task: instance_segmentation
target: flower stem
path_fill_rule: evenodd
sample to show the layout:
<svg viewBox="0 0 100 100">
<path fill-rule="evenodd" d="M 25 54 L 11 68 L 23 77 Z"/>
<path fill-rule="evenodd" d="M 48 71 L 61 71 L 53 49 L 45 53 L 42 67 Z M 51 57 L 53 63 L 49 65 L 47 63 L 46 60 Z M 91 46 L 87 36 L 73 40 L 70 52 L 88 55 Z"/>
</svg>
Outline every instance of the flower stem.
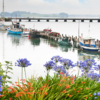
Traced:
<svg viewBox="0 0 100 100">
<path fill-rule="evenodd" d="M 27 80 L 26 74 L 26 70 L 24 66 L 25 77 Z"/>
<path fill-rule="evenodd" d="M 23 84 L 23 68 L 22 66 L 22 71 L 21 75 L 22 81 L 22 86 Z"/>
</svg>

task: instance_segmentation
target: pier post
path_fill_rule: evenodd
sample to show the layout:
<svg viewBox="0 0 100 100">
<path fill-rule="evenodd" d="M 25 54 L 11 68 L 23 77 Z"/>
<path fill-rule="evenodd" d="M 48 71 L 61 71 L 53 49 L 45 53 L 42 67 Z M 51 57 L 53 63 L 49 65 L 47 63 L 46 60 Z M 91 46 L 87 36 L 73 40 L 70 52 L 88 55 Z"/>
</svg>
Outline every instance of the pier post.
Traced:
<svg viewBox="0 0 100 100">
<path fill-rule="evenodd" d="M 31 20 L 32 19 L 28 19 L 29 23 Z"/>
<path fill-rule="evenodd" d="M 40 22 L 40 19 L 38 19 L 38 22 Z"/>
<path fill-rule="evenodd" d="M 97 21 L 100 22 L 100 19 Z"/>
<path fill-rule="evenodd" d="M 90 19 L 90 22 L 92 22 L 92 19 Z"/>
<path fill-rule="evenodd" d="M 73 19 L 73 22 L 75 22 L 75 19 Z"/>
<path fill-rule="evenodd" d="M 64 18 L 64 22 L 67 22 L 66 18 L 65 20 Z"/>
<path fill-rule="evenodd" d="M 83 18 L 81 21 L 82 22 L 84 22 Z"/>
<path fill-rule="evenodd" d="M 49 22 L 49 19 L 47 19 L 47 22 Z"/>
<path fill-rule="evenodd" d="M 21 19 L 19 19 L 19 22 L 21 22 Z"/>
<path fill-rule="evenodd" d="M 57 19 L 54 21 L 58 22 L 58 19 Z"/>
</svg>

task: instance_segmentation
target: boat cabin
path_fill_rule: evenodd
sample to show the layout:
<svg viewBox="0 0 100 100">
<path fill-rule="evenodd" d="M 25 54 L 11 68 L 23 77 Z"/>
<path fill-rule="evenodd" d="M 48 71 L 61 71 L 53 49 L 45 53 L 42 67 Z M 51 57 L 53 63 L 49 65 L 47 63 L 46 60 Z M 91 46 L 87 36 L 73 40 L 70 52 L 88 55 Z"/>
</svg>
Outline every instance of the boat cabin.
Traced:
<svg viewBox="0 0 100 100">
<path fill-rule="evenodd" d="M 95 43 L 95 39 L 90 37 L 85 37 L 87 38 L 79 38 L 79 44 L 83 46 L 92 47 L 96 47 Z"/>
</svg>

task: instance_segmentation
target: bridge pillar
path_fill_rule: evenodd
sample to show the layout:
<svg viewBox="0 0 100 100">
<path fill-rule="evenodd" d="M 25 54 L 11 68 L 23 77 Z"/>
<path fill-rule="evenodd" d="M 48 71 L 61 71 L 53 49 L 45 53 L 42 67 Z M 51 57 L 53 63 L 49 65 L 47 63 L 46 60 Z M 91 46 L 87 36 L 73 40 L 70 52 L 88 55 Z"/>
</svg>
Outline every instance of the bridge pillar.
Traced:
<svg viewBox="0 0 100 100">
<path fill-rule="evenodd" d="M 97 21 L 100 22 L 100 19 Z"/>
<path fill-rule="evenodd" d="M 40 22 L 40 19 L 38 19 L 38 22 Z"/>
<path fill-rule="evenodd" d="M 90 22 L 92 22 L 92 19 L 90 19 Z"/>
<path fill-rule="evenodd" d="M 75 19 L 73 19 L 73 22 L 75 22 Z"/>
<path fill-rule="evenodd" d="M 31 20 L 32 19 L 28 19 L 29 23 Z"/>
<path fill-rule="evenodd" d="M 49 22 L 49 19 L 47 19 L 47 22 Z"/>
<path fill-rule="evenodd" d="M 19 19 L 19 22 L 21 22 L 21 19 Z"/>
<path fill-rule="evenodd" d="M 58 19 L 57 19 L 54 21 L 58 22 Z"/>
<path fill-rule="evenodd" d="M 83 18 L 81 21 L 82 22 L 84 22 Z"/>
<path fill-rule="evenodd" d="M 64 22 L 67 22 L 66 18 L 65 20 L 64 18 Z"/>
</svg>

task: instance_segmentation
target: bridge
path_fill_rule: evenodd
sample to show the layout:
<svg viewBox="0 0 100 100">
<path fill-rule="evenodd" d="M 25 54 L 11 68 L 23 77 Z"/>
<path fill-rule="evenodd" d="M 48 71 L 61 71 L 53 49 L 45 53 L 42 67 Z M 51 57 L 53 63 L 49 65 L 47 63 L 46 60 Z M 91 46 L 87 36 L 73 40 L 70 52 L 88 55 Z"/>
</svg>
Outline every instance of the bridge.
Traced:
<svg viewBox="0 0 100 100">
<path fill-rule="evenodd" d="M 72 20 L 72 22 L 76 22 L 74 21 L 79 20 L 82 22 L 84 22 L 84 20 L 90 20 L 88 21 L 93 22 L 93 20 L 98 20 L 96 21 L 100 22 L 100 18 L 28 18 L 30 17 L 24 18 L 20 18 L 16 17 L 18 18 L 11 18 L 13 17 L 9 18 L 12 20 L 15 19 L 20 21 L 21 22 L 23 20 L 28 20 L 30 22 L 32 20 L 37 20 L 39 22 L 42 20 L 46 20 L 48 22 L 51 20 L 55 20 L 55 22 L 59 22 L 57 21 L 62 20 L 65 22 L 67 22 L 67 20 Z"/>
</svg>

